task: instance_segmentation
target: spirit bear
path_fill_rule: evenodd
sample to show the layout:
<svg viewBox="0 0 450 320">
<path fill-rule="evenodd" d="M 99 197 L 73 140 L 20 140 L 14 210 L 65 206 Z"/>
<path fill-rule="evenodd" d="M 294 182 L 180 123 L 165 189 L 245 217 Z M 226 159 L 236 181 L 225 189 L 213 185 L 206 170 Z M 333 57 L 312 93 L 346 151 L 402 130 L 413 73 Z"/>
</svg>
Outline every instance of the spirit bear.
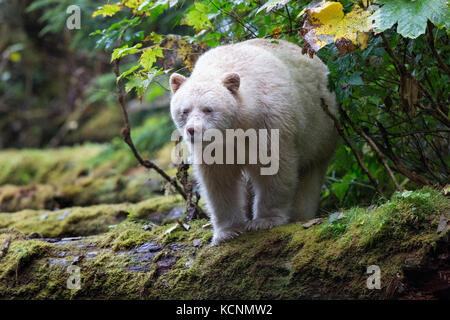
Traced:
<svg viewBox="0 0 450 320">
<path fill-rule="evenodd" d="M 327 88 L 327 68 L 318 57 L 310 58 L 302 53 L 298 46 L 286 41 L 273 42 L 261 39 L 254 39 L 245 42 L 217 47 L 203 54 L 198 60 L 189 79 L 175 73 L 170 77 L 172 118 L 188 145 L 194 143 L 194 137 L 201 136 L 207 129 L 215 129 L 224 132 L 228 129 L 278 129 L 279 143 L 277 158 L 279 168 L 275 175 L 262 175 L 260 170 L 261 164 L 194 164 L 194 173 L 211 217 L 213 228 L 212 246 L 227 240 L 247 230 L 267 229 L 293 221 L 313 218 L 317 213 L 321 190 L 328 165 L 334 153 L 338 136 L 332 121 L 321 108 L 321 99 L 335 115 L 337 111 L 335 97 Z M 269 144 L 276 142 L 267 140 Z M 250 185 L 251 193 L 247 193 Z"/>
</svg>

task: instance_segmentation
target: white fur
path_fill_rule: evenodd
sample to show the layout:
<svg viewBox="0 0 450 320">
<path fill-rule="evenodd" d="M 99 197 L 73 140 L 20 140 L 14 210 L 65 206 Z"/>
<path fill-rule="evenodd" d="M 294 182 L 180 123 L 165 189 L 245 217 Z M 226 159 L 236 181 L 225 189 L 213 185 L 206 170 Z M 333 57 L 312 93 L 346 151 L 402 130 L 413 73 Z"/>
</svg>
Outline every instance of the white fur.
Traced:
<svg viewBox="0 0 450 320">
<path fill-rule="evenodd" d="M 246 230 L 266 229 L 293 221 L 314 217 L 317 212 L 321 188 L 326 170 L 335 148 L 337 140 L 337 134 L 332 122 L 320 107 L 320 98 L 324 99 L 332 113 L 336 113 L 335 96 L 327 90 L 327 68 L 316 56 L 312 59 L 301 53 L 300 47 L 285 41 L 274 43 L 261 39 L 255 39 L 241 43 L 218 47 L 207 52 L 200 57 L 190 78 L 186 79 L 174 73 L 171 78 L 172 97 L 171 104 L 172 116 L 180 131 L 188 142 L 187 127 L 204 130 L 213 128 L 221 130 L 231 129 L 279 129 L 280 139 L 279 172 L 272 176 L 260 175 L 260 165 L 195 165 L 195 174 L 212 220 L 214 230 L 213 245 L 227 240 Z M 249 220 L 245 214 L 246 198 L 245 180 L 249 178 L 254 190 L 253 219 Z"/>
</svg>

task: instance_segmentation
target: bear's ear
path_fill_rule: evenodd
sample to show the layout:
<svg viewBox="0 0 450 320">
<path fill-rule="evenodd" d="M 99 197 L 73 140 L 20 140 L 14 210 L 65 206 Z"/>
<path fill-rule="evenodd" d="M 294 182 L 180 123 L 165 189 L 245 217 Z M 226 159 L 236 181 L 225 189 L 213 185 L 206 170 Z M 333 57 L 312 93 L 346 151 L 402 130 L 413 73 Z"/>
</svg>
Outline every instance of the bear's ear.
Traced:
<svg viewBox="0 0 450 320">
<path fill-rule="evenodd" d="M 233 94 L 237 92 L 239 88 L 240 84 L 240 78 L 239 74 L 235 73 L 229 73 L 227 74 L 226 74 L 222 81 L 223 85 Z"/>
<path fill-rule="evenodd" d="M 170 86 L 172 94 L 176 94 L 175 93 L 186 80 L 186 77 L 176 73 L 173 73 L 170 78 Z"/>
</svg>

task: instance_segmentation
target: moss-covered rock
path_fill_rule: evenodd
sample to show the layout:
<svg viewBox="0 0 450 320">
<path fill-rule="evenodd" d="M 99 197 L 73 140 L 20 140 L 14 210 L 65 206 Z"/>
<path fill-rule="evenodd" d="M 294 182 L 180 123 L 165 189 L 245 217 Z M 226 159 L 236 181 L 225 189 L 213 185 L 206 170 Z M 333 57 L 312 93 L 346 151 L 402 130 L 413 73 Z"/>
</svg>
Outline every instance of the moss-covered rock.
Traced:
<svg viewBox="0 0 450 320">
<path fill-rule="evenodd" d="M 89 168 L 89 162 L 105 150 L 105 146 L 98 144 L 87 144 L 82 146 L 70 147 L 66 147 L 55 149 L 37 149 L 5 150 L 0 152 L 0 185 L 9 184 L 16 185 L 41 184 L 52 183 L 57 184 L 64 181 L 74 181 L 77 177 L 86 175 Z"/>
<path fill-rule="evenodd" d="M 168 214 L 172 209 L 183 205 L 182 198 L 178 196 L 161 196 L 134 204 L 130 203 L 103 205 L 98 205 L 87 207 L 72 207 L 54 211 L 44 210 L 31 210 L 29 209 L 13 213 L 4 214 L 0 214 L 0 231 L 4 231 L 10 229 L 14 229 L 19 231 L 25 235 L 37 234 L 41 237 L 50 238 L 54 238 L 80 236 L 85 236 L 107 232 L 109 227 L 119 223 L 129 216 L 133 219 L 148 220 L 152 220 L 158 222 L 162 222 L 164 216 Z"/>
<path fill-rule="evenodd" d="M 210 247 L 211 231 L 206 220 L 191 221 L 188 231 L 173 221 L 156 227 L 141 220 L 143 212 L 136 208 L 132 216 L 105 234 L 88 237 L 54 241 L 49 239 L 29 240 L 17 231 L 5 230 L 0 234 L 0 246 L 10 240 L 9 251 L 0 260 L 0 298 L 108 298 L 131 299 L 137 298 L 154 299 L 236 299 L 361 298 L 371 299 L 396 297 L 411 298 L 427 297 L 438 298 L 449 292 L 448 282 L 441 275 L 449 269 L 448 261 L 450 228 L 445 220 L 450 218 L 450 202 L 437 191 L 427 189 L 417 192 L 397 194 L 389 201 L 371 210 L 355 208 L 309 224 L 293 223 L 269 230 L 246 233 L 231 241 L 216 247 Z M 378 265 L 381 271 L 381 290 L 369 290 L 366 285 L 369 265 Z M 71 265 L 80 267 L 81 285 L 79 289 L 67 289 L 67 281 L 70 276 L 66 269 Z"/>
<path fill-rule="evenodd" d="M 131 152 L 126 149 L 116 149 L 110 145 L 89 144 L 79 146 L 45 150 L 8 150 L 0 152 L 0 212 L 12 212 L 27 209 L 55 209 L 73 206 L 84 206 L 96 204 L 131 202 L 138 202 L 164 192 L 166 182 L 154 171 L 150 171 L 138 166 Z M 165 165 L 170 164 L 170 153 L 166 152 L 157 156 L 157 160 Z M 172 169 L 171 175 L 175 175 L 176 169 Z"/>
</svg>

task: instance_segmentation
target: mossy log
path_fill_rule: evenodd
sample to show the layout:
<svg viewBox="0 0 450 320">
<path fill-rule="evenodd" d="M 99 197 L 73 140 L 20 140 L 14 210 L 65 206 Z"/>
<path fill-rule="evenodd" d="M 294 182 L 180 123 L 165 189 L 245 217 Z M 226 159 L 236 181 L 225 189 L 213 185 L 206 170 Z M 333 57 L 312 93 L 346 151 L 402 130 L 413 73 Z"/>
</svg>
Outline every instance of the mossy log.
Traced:
<svg viewBox="0 0 450 320">
<path fill-rule="evenodd" d="M 34 237 L 54 238 L 86 236 L 107 232 L 110 227 L 122 222 L 126 219 L 136 221 L 146 221 L 143 219 L 150 219 L 154 222 L 159 223 L 163 222 L 165 216 L 170 215 L 171 210 L 177 209 L 183 211 L 183 202 L 181 196 L 172 195 L 155 197 L 149 200 L 143 201 L 135 204 L 131 203 L 98 205 L 87 207 L 74 207 L 51 211 L 47 210 L 32 210 L 28 209 L 13 213 L 6 213 L 0 214 L 0 231 L 11 229 L 19 230 L 28 236 L 34 233 Z"/>
<path fill-rule="evenodd" d="M 3 221 L 0 237 L 0 247 L 6 248 L 0 252 L 0 298 L 51 299 L 297 299 L 393 299 L 449 298 L 449 244 L 450 228 L 447 222 L 450 217 L 450 200 L 431 188 L 415 192 L 397 194 L 389 201 L 375 208 L 368 209 L 356 208 L 312 221 L 293 223 L 272 229 L 246 233 L 229 242 L 213 247 L 209 244 L 212 232 L 207 220 L 193 220 L 187 229 L 171 217 L 164 216 L 180 203 L 169 205 L 161 199 L 157 210 L 151 205 L 153 200 L 131 209 L 128 204 L 102 207 L 101 214 L 89 213 L 100 211 L 98 206 L 80 209 L 79 218 L 70 223 L 80 226 L 69 233 L 49 219 L 20 224 L 18 220 Z M 90 227 L 91 217 L 97 217 L 102 224 L 112 223 L 97 216 L 114 217 L 118 208 L 135 212 L 103 234 Z M 381 290 L 367 288 L 368 268 L 371 264 L 380 267 Z M 80 286 L 73 289 L 67 288 L 72 275 L 67 269 L 72 265 L 80 268 Z M 58 232 L 38 225 L 48 223 Z M 83 237 L 61 238 L 69 235 L 83 235 Z M 26 215 L 37 218 L 41 212 Z M 25 213 L 12 213 L 18 216 Z"/>
<path fill-rule="evenodd" d="M 137 162 L 126 149 L 115 150 L 109 145 L 102 145 L 89 143 L 85 145 L 44 150 L 29 149 L 17 150 L 8 150 L 0 152 L 0 212 L 13 212 L 28 209 L 57 209 L 75 206 L 87 206 L 97 204 L 104 204 L 128 202 L 138 202 L 165 192 L 167 182 L 155 172 L 137 166 Z M 174 177 L 177 169 L 170 167 L 170 152 L 173 145 L 169 144 L 156 153 L 154 161 L 166 169 L 169 175 Z"/>
</svg>

